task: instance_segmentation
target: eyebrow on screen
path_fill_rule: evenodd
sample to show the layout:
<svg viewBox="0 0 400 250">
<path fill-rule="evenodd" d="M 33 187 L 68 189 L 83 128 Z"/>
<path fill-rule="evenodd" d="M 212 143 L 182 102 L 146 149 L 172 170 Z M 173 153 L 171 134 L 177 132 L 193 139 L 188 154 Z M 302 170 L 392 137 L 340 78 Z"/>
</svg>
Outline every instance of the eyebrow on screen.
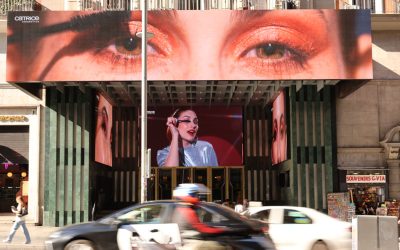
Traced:
<svg viewBox="0 0 400 250">
<path fill-rule="evenodd" d="M 104 11 L 95 13 L 83 15 L 78 15 L 73 17 L 68 21 L 52 25 L 41 27 L 34 28 L 30 30 L 31 37 L 35 38 L 39 38 L 43 37 L 47 35 L 54 34 L 66 31 L 80 31 L 97 27 L 114 27 L 120 23 L 128 21 L 130 18 L 130 11 L 116 12 Z M 26 38 L 26 32 L 18 32 L 7 37 L 7 43 L 13 43 L 18 42 Z"/>
<path fill-rule="evenodd" d="M 186 44 L 186 41 L 185 36 L 181 28 L 180 22 L 177 11 L 175 10 L 154 10 L 148 12 L 148 23 L 159 29 L 160 29 L 167 33 L 173 34 L 178 37 L 182 39 Z"/>
<path fill-rule="evenodd" d="M 156 24 L 161 23 L 165 23 L 168 25 L 176 25 L 176 24 L 178 20 L 177 15 L 175 10 L 167 10 L 169 11 L 163 10 L 152 10 L 154 11 L 149 11 L 148 14 L 149 23 Z"/>
<path fill-rule="evenodd" d="M 122 11 L 118 12 L 114 11 L 104 11 L 100 12 L 74 16 L 69 21 L 42 27 L 38 27 L 35 29 L 31 29 L 29 33 L 34 38 L 41 38 L 47 35 L 68 31 L 82 31 L 88 29 L 99 27 L 110 27 L 112 28 L 121 23 L 129 21 L 131 18 L 132 11 Z M 169 11 L 148 11 L 148 22 L 157 26 L 165 26 L 172 31 L 176 33 L 180 33 L 177 23 L 176 11 L 173 10 Z M 20 33 L 10 34 L 7 38 L 7 42 L 10 44 L 26 39 L 26 33 Z"/>
<path fill-rule="evenodd" d="M 272 13 L 278 11 L 276 10 L 254 10 L 250 11 L 234 11 L 231 16 L 232 20 L 236 23 L 246 23 L 272 14 Z M 319 10 L 311 10 L 310 13 L 311 14 L 318 16 L 327 24 L 327 21 L 323 11 Z M 300 16 L 299 14 L 299 17 L 304 18 L 304 15 Z M 291 10 L 287 10 L 288 12 Z"/>
</svg>

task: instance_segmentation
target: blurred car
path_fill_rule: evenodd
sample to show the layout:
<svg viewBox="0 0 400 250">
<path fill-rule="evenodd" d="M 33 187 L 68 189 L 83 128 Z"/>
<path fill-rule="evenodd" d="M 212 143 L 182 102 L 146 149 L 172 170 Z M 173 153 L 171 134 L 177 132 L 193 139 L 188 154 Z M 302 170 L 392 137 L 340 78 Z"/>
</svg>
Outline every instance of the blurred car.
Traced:
<svg viewBox="0 0 400 250">
<path fill-rule="evenodd" d="M 338 220 L 320 212 L 314 209 L 302 207 L 290 206 L 264 206 L 260 207 L 251 207 L 242 214 L 249 218 L 260 220 L 269 224 L 269 234 L 276 246 L 280 250 L 342 250 L 351 249 L 352 231 L 351 223 Z"/>
<path fill-rule="evenodd" d="M 131 249 L 138 246 L 134 240 L 139 238 L 142 243 L 178 246 L 185 243 L 185 239 L 193 237 L 193 233 L 183 232 L 179 230 L 179 221 L 175 221 L 175 209 L 186 204 L 173 200 L 168 201 L 153 201 L 128 207 L 119 211 L 93 222 L 72 225 L 60 229 L 49 236 L 45 243 L 48 250 L 57 250 L 86 249 L 106 250 L 117 249 Z M 266 224 L 251 220 L 239 215 L 232 210 L 217 204 L 205 202 L 200 202 L 196 211 L 201 222 L 214 227 L 223 227 L 228 229 L 227 233 L 212 237 L 213 241 L 221 242 L 230 246 L 234 249 L 276 249 L 271 239 L 265 236 Z M 207 238 L 201 238 L 207 240 Z"/>
</svg>

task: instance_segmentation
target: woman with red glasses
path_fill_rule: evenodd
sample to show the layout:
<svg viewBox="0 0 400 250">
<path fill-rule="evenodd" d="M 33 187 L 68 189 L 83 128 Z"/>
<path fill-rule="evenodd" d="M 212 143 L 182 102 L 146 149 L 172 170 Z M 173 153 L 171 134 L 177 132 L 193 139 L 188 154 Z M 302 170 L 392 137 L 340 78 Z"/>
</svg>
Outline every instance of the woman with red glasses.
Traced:
<svg viewBox="0 0 400 250">
<path fill-rule="evenodd" d="M 198 140 L 197 135 L 199 127 L 199 121 L 196 114 L 193 110 L 186 108 L 188 109 L 178 109 L 168 118 L 166 123 L 167 127 L 167 136 L 170 141 L 170 145 L 157 152 L 157 159 L 158 165 L 163 167 L 184 166 L 218 166 L 216 154 L 213 147 L 209 142 Z"/>
</svg>

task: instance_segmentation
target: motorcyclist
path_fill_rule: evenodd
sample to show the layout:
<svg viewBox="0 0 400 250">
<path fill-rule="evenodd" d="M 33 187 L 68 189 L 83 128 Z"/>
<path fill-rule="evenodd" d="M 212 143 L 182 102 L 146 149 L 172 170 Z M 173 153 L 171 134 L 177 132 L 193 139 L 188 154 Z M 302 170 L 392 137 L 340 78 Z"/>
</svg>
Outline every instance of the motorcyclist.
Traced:
<svg viewBox="0 0 400 250">
<path fill-rule="evenodd" d="M 189 237 L 185 237 L 186 239 L 182 249 L 230 249 L 230 247 L 224 246 L 226 245 L 215 240 L 214 236 L 221 235 L 229 231 L 229 229 L 217 227 L 213 227 L 201 222 L 196 211 L 199 207 L 197 206 L 200 201 L 199 196 L 199 187 L 195 184 L 192 185 L 184 186 L 180 186 L 174 190 L 173 195 L 174 198 L 180 201 L 176 210 L 176 215 L 179 216 L 178 223 L 182 231 L 189 230 L 193 230 L 199 233 L 197 236 Z"/>
</svg>

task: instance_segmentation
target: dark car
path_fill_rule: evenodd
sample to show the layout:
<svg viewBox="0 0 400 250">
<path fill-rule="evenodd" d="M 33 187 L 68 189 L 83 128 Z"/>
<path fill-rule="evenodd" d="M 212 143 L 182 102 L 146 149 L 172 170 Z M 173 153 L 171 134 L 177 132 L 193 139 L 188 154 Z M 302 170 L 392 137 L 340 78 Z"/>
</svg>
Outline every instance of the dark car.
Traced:
<svg viewBox="0 0 400 250">
<path fill-rule="evenodd" d="M 180 202 L 179 201 L 153 201 L 128 207 L 98 220 L 92 222 L 72 225 L 64 227 L 50 235 L 45 243 L 48 250 L 60 250 L 79 249 L 79 245 L 85 249 L 105 250 L 118 249 L 118 244 L 123 244 L 117 238 L 118 231 L 122 228 L 131 227 L 138 231 L 140 227 L 145 227 L 148 232 L 132 232 L 135 234 L 149 234 L 162 231 L 162 226 L 169 225 L 180 225 L 181 221 L 177 221 L 177 208 L 186 204 Z M 196 211 L 200 220 L 206 224 L 215 227 L 225 227 L 227 232 L 210 238 L 200 234 L 196 236 L 203 240 L 210 240 L 217 241 L 230 246 L 234 249 L 276 249 L 271 239 L 265 235 L 267 228 L 266 224 L 247 219 L 230 209 L 214 203 L 204 202 L 200 202 Z M 182 237 L 184 245 L 187 234 L 178 232 L 178 238 Z M 175 235 L 171 235 L 171 240 L 174 236 Z M 146 238 L 146 236 L 140 238 Z"/>
</svg>

